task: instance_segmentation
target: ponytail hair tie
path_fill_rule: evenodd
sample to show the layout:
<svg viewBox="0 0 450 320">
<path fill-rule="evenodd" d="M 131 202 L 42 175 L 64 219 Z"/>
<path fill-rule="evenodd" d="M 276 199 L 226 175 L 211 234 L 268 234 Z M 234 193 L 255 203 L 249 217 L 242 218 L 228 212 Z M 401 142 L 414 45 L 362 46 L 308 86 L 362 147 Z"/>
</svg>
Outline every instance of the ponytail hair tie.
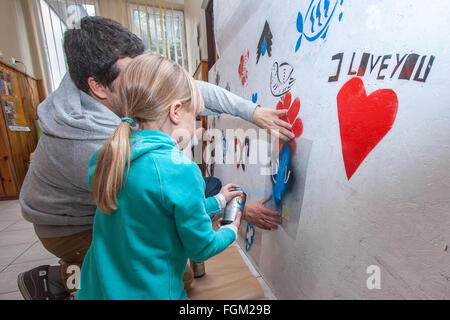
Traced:
<svg viewBox="0 0 450 320">
<path fill-rule="evenodd" d="M 122 118 L 121 117 L 121 121 L 124 122 L 128 122 L 130 125 L 130 127 L 133 123 L 134 122 L 132 118 L 126 117 Z"/>
</svg>

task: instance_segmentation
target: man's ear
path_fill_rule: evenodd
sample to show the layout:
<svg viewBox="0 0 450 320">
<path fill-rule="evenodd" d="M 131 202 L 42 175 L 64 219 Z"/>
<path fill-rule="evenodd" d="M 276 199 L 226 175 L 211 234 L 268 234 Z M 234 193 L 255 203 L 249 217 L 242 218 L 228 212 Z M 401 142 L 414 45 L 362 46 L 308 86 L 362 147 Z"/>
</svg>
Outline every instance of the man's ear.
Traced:
<svg viewBox="0 0 450 320">
<path fill-rule="evenodd" d="M 183 109 L 182 106 L 181 101 L 177 100 L 171 104 L 169 111 L 169 116 L 171 121 L 176 125 L 178 125 L 182 118 Z"/>
<path fill-rule="evenodd" d="M 88 80 L 88 84 L 91 92 L 94 97 L 100 100 L 106 100 L 108 97 L 108 91 L 107 93 L 108 88 L 95 80 L 93 77 L 89 77 Z"/>
</svg>

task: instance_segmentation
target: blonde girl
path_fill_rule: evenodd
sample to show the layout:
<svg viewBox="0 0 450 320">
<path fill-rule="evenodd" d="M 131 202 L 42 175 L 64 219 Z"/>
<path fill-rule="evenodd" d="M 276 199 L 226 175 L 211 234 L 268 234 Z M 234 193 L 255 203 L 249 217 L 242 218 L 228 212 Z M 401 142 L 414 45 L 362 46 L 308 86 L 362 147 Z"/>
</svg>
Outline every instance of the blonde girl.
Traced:
<svg viewBox="0 0 450 320">
<path fill-rule="evenodd" d="M 119 78 L 117 88 L 117 105 L 122 108 L 124 115 L 121 123 L 103 147 L 94 154 L 90 162 L 89 178 L 97 208 L 94 222 L 93 239 L 82 266 L 80 287 L 76 299 L 187 299 L 182 280 L 188 258 L 197 261 L 203 261 L 223 251 L 235 240 L 240 216 L 232 224 L 222 227 L 217 231 L 212 230 L 209 216 L 220 211 L 220 202 L 228 201 L 240 193 L 221 189 L 222 201 L 212 197 L 205 199 L 204 193 L 205 185 L 198 165 L 184 158 L 177 145 L 191 139 L 194 133 L 195 116 L 204 108 L 203 100 L 193 78 L 177 64 L 161 56 L 143 55 L 133 60 Z M 134 122 L 139 126 L 139 130 L 133 131 Z"/>
</svg>

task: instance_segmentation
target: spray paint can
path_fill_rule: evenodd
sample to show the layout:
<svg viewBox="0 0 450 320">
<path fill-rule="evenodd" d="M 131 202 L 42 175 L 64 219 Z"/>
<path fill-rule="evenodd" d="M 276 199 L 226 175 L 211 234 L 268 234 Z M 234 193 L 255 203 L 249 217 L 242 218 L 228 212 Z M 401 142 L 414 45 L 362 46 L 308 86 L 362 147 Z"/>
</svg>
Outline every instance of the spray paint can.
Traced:
<svg viewBox="0 0 450 320">
<path fill-rule="evenodd" d="M 241 211 L 243 215 L 244 213 L 244 208 L 247 196 L 247 195 L 243 190 L 242 188 L 233 188 L 235 189 L 231 189 L 231 191 L 243 191 L 242 195 L 238 196 L 234 198 L 229 202 L 225 208 L 225 211 L 223 217 L 222 225 L 226 225 L 234 222 L 237 214 Z"/>
</svg>

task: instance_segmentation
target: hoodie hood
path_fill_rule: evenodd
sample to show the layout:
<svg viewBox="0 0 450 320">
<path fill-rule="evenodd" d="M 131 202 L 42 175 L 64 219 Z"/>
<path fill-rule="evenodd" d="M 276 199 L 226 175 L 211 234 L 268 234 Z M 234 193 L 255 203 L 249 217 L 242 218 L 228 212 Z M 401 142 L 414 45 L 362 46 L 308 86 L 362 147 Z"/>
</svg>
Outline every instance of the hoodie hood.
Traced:
<svg viewBox="0 0 450 320">
<path fill-rule="evenodd" d="M 120 123 L 120 118 L 104 105 L 77 88 L 67 72 L 58 89 L 51 94 L 39 105 L 38 110 L 39 123 L 43 132 L 49 136 L 65 139 L 86 140 L 106 140 L 114 130 Z"/>
<path fill-rule="evenodd" d="M 155 154 L 171 152 L 171 157 L 175 164 L 178 163 L 187 161 L 181 152 L 177 147 L 175 142 L 168 134 L 155 130 L 139 130 L 132 133 L 130 139 L 130 163 L 131 163 L 150 152 Z M 96 168 L 99 154 L 102 149 L 98 149 L 93 155 L 89 162 L 89 186 L 91 187 L 92 178 Z"/>
<path fill-rule="evenodd" d="M 176 151 L 177 156 L 181 154 L 176 145 L 173 139 L 167 134 L 163 132 L 154 130 L 140 130 L 132 133 L 130 142 L 131 156 L 131 162 L 137 159 L 143 155 L 149 152 L 165 152 L 168 150 L 172 150 Z"/>
</svg>

